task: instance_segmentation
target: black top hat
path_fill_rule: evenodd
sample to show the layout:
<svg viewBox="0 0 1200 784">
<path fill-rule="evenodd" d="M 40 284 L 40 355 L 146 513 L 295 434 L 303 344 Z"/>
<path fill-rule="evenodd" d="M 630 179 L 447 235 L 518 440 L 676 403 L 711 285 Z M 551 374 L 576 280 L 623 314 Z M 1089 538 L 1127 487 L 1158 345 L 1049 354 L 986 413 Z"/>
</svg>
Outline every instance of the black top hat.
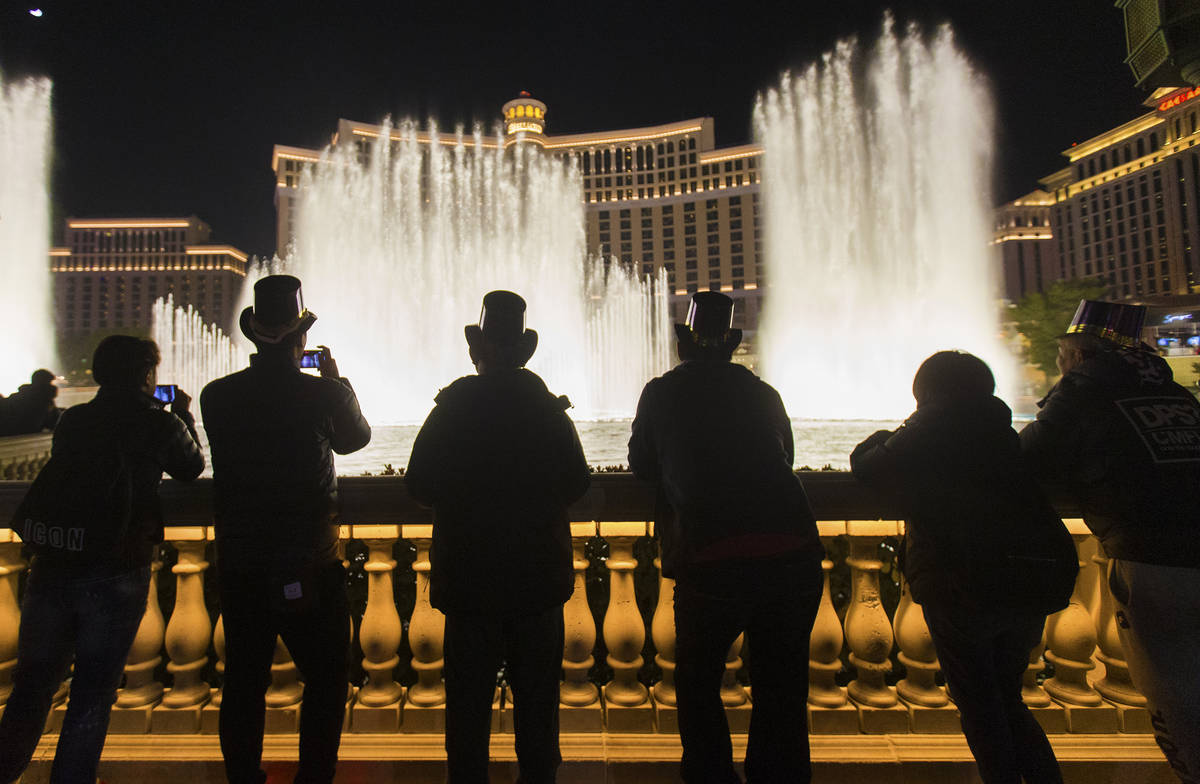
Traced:
<svg viewBox="0 0 1200 784">
<path fill-rule="evenodd" d="M 1146 306 L 1086 299 L 1081 301 L 1071 323 L 1062 337 L 1074 334 L 1087 334 L 1111 341 L 1122 346 L 1137 346 L 1141 341 L 1141 334 L 1147 311 Z"/>
<path fill-rule="evenodd" d="M 244 309 L 240 316 L 239 326 L 248 339 L 257 344 L 277 344 L 294 333 L 307 331 L 318 318 L 304 307 L 300 279 L 289 275 L 268 275 L 258 280 L 254 285 L 254 305 Z"/>
<path fill-rule="evenodd" d="M 677 337 L 680 341 L 704 350 L 718 349 L 725 352 L 731 352 L 740 344 L 743 330 L 732 328 L 734 300 L 728 296 L 717 292 L 706 291 L 693 294 L 685 324 L 676 323 L 674 326 Z"/>
<path fill-rule="evenodd" d="M 484 297 L 478 324 L 467 325 L 464 330 L 468 343 L 474 347 L 484 340 L 495 346 L 516 348 L 518 357 L 523 356 L 522 365 L 534 353 L 538 340 L 537 332 L 525 327 L 526 304 L 523 298 L 511 291 L 498 290 L 487 293 Z"/>
</svg>

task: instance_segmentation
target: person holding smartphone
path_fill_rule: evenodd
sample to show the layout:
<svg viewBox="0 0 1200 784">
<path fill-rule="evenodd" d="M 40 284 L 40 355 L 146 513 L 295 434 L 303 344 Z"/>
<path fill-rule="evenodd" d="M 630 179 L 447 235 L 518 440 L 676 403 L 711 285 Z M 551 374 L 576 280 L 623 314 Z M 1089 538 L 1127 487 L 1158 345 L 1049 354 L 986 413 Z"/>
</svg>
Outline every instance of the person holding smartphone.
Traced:
<svg viewBox="0 0 1200 784">
<path fill-rule="evenodd" d="M 68 703 L 50 775 L 50 782 L 94 782 L 124 664 L 147 605 L 152 560 L 163 537 L 163 519 L 157 491 L 164 471 L 177 480 L 194 480 L 205 468 L 186 394 L 180 390 L 169 412 L 153 397 L 160 355 L 155 342 L 124 334 L 104 338 L 93 353 L 92 372 L 100 387 L 94 399 L 64 411 L 54 432 L 51 458 L 31 487 L 13 522 L 33 556 L 23 599 L 13 686 L 0 721 L 0 783 L 16 781 L 28 764 L 45 726 L 54 695 L 75 661 Z"/>
<path fill-rule="evenodd" d="M 328 347 L 321 347 L 318 377 L 300 371 L 308 331 L 317 317 L 304 307 L 300 280 L 287 274 L 262 277 L 254 286 L 254 305 L 241 313 L 240 328 L 257 348 L 248 368 L 210 383 L 201 393 L 201 409 L 213 459 L 217 568 L 226 641 L 225 681 L 218 729 L 229 782 L 265 782 L 261 764 L 266 692 L 277 635 L 281 636 L 306 682 L 300 722 L 300 768 L 295 781 L 330 782 L 334 776 L 348 686 L 349 612 L 343 565 L 337 554 L 337 481 L 333 454 L 349 454 L 368 444 L 372 434 L 348 380 L 341 377 Z"/>
</svg>

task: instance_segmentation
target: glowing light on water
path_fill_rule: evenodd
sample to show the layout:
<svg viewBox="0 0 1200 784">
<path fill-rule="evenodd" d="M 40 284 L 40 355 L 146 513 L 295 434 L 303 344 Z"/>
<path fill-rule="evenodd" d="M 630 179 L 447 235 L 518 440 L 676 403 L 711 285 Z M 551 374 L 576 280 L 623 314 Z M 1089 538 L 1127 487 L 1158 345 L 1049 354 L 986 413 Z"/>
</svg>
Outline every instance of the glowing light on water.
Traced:
<svg viewBox="0 0 1200 784">
<path fill-rule="evenodd" d="M 27 383 L 33 370 L 44 367 L 60 373 L 55 346 L 49 256 L 49 200 L 47 181 L 51 134 L 51 83 L 44 79 L 29 79 L 7 83 L 0 73 L 0 271 L 0 325 L 3 331 L 3 359 L 0 363 L 0 393 L 9 394 L 21 383 Z"/>
<path fill-rule="evenodd" d="M 240 340 L 231 339 L 218 327 L 207 323 L 190 305 L 185 308 L 175 307 L 172 296 L 165 298 L 158 298 L 153 305 L 151 336 L 160 348 L 161 360 L 158 370 L 159 383 L 177 385 L 196 399 L 206 384 L 215 379 L 247 367 L 248 354 Z"/>
<path fill-rule="evenodd" d="M 973 352 L 992 365 L 1001 393 L 1009 389 L 1015 366 L 999 335 L 998 266 L 991 248 L 992 103 L 984 81 L 956 46 L 948 26 L 928 37 L 913 25 L 898 36 L 889 15 L 877 45 L 867 52 L 854 41 L 839 41 L 834 50 L 798 74 L 784 74 L 779 85 L 760 96 L 753 114 L 757 137 L 764 146 L 765 251 L 769 289 L 760 336 L 763 374 L 779 388 L 791 416 L 831 419 L 898 418 L 912 410 L 911 379 L 922 360 L 939 349 L 958 348 Z"/>
<path fill-rule="evenodd" d="M 484 149 L 482 129 L 475 128 L 472 150 L 461 130 L 442 143 L 418 144 L 416 125 L 407 121 L 396 127 L 403 140 L 389 143 L 393 131 L 387 127 L 368 148 L 347 144 L 323 152 L 321 162 L 303 178 L 297 197 L 296 240 L 286 267 L 303 280 L 306 305 L 319 315 L 308 343 L 330 345 L 342 371 L 352 378 L 365 413 L 372 422 L 420 422 L 439 388 L 471 370 L 462 326 L 477 321 L 482 295 L 491 289 L 511 289 L 528 302 L 527 326 L 539 332 L 539 347 L 530 364 L 556 394 L 567 394 L 575 405 L 577 419 L 631 416 L 643 383 L 670 366 L 670 336 L 664 280 L 653 286 L 620 266 L 586 256 L 581 176 L 576 169 L 526 143 L 503 149 Z"/>
</svg>

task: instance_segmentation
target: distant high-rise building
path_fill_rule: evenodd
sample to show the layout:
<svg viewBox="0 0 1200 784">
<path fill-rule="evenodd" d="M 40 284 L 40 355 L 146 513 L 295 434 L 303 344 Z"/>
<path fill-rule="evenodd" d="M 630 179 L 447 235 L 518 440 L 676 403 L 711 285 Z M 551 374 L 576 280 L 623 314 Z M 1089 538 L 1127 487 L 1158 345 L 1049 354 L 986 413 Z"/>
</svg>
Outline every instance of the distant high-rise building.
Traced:
<svg viewBox="0 0 1200 784">
<path fill-rule="evenodd" d="M 1093 279 L 1111 286 L 1114 295 L 1121 298 L 1163 300 L 1200 293 L 1200 151 L 1200 88 L 1166 88 L 1156 91 L 1146 104 L 1152 110 L 1122 125 L 1063 151 L 1070 165 L 1040 181 L 1048 196 L 1052 252 L 1042 254 L 1042 280 L 1057 278 Z"/>
<path fill-rule="evenodd" d="M 65 246 L 50 249 L 54 286 L 56 324 L 60 337 L 73 338 L 101 330 L 124 329 L 143 331 L 150 329 L 153 303 L 157 298 L 172 295 L 176 306 L 191 306 L 207 321 L 229 332 L 246 274 L 247 256 L 235 247 L 208 243 L 211 229 L 195 216 L 179 218 L 123 218 L 67 219 L 65 230 Z"/>
<path fill-rule="evenodd" d="M 1001 256 L 1002 284 L 1002 296 L 1011 302 L 1017 302 L 1030 292 L 1043 292 L 1048 285 L 1062 277 L 1062 272 L 1052 240 L 1050 221 L 1050 208 L 1053 202 L 1049 194 L 1039 189 L 1020 198 L 996 208 L 993 244 L 999 248 Z"/>
<path fill-rule="evenodd" d="M 763 276 L 759 194 L 762 148 L 757 145 L 716 148 L 712 118 L 700 118 L 641 128 L 553 136 L 544 134 L 547 106 L 525 93 L 502 106 L 504 136 L 483 136 L 477 143 L 486 148 L 507 147 L 521 139 L 578 166 L 583 182 L 582 199 L 588 252 L 608 256 L 646 276 L 664 271 L 680 319 L 690 294 L 700 290 L 724 291 L 739 301 L 735 324 L 752 330 L 757 325 Z M 319 150 L 276 145 L 272 163 L 276 174 L 277 241 L 280 254 L 285 252 L 295 233 L 295 199 L 302 169 L 319 161 Z M 381 126 L 341 119 L 333 139 L 334 145 L 355 144 L 363 157 L 385 129 Z M 478 139 L 468 133 L 461 142 L 470 148 Z M 417 141 L 428 144 L 435 138 L 422 131 Z M 441 143 L 454 142 L 453 135 L 442 135 Z"/>
</svg>

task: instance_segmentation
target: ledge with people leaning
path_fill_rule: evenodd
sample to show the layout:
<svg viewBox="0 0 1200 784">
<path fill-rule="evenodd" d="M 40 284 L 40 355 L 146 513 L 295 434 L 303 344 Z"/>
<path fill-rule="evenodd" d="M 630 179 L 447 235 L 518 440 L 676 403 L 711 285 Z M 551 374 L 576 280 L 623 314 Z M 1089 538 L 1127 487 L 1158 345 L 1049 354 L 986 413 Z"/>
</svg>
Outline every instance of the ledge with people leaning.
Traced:
<svg viewBox="0 0 1200 784">
<path fill-rule="evenodd" d="M 215 717 L 230 781 L 261 781 L 267 692 L 303 680 L 297 781 L 332 781 L 349 695 L 351 729 L 443 731 L 449 781 L 487 781 L 497 672 L 502 667 L 513 699 L 501 701 L 500 716 L 512 716 L 521 781 L 553 781 L 561 763 L 560 722 L 575 730 L 662 733 L 677 727 L 684 781 L 810 781 L 809 733 L 949 731 L 957 716 L 984 781 L 1061 781 L 1056 751 L 1043 728 L 1080 734 L 1152 728 L 1172 767 L 1189 781 L 1198 712 L 1189 660 L 1200 560 L 1191 530 L 1200 490 L 1200 446 L 1190 447 L 1186 434 L 1200 426 L 1200 405 L 1138 344 L 1141 310 L 1113 304 L 1084 302 L 1060 344 L 1063 378 L 1019 441 L 989 371 L 977 357 L 939 351 L 916 371 L 917 412 L 895 431 L 874 433 L 851 455 L 852 469 L 905 522 L 901 567 L 908 585 L 892 619 L 880 603 L 880 542 L 900 531 L 898 522 L 818 522 L 812 499 L 836 480 L 801 481 L 792 469 L 791 423 L 776 391 L 730 359 L 741 334 L 732 327 L 732 299 L 712 292 L 695 295 L 686 324 L 675 325 L 681 364 L 644 387 L 629 442 L 633 474 L 652 485 L 591 476 L 566 407 L 525 365 L 538 345 L 522 299 L 509 291 L 485 296 L 479 323 L 464 330 L 476 372 L 441 391 L 416 441 L 405 480 L 342 480 L 340 489 L 332 454 L 360 449 L 371 438 L 348 381 L 324 349 L 319 354 L 320 378 L 299 373 L 312 313 L 306 310 L 298 279 L 273 275 L 255 284 L 255 303 L 240 320 L 257 347 L 250 368 L 211 383 L 200 396 L 213 459 L 214 528 L 224 676 Z M 198 581 L 207 567 L 204 527 L 181 532 L 177 590 L 167 637 L 174 683 L 157 704 L 146 663 L 160 653 L 153 640 L 125 658 L 145 607 L 153 543 L 163 537 L 157 488 L 163 470 L 185 481 L 200 472 L 186 395 L 167 412 L 150 402 L 157 356 L 152 343 L 129 338 L 113 356 L 98 356 L 98 400 L 66 412 L 61 449 L 22 501 L 19 531 L 85 526 L 73 535 L 35 537 L 12 694 L 0 721 L 0 781 L 26 766 L 73 650 L 76 675 L 64 715 L 55 766 L 94 775 L 109 710 L 123 671 L 151 731 L 182 718 L 198 733 L 214 692 L 202 677 L 212 630 Z M 367 544 L 369 593 L 357 634 L 366 681 L 349 692 L 350 623 L 339 521 Z M 598 690 L 588 679 L 597 627 L 588 608 L 584 539 L 600 534 L 611 548 L 602 639 L 612 676 Z M 408 623 L 415 682 L 405 690 L 393 679 L 403 635 L 393 595 L 392 548 L 398 536 L 416 544 L 416 603 Z M 661 568 L 654 622 L 646 630 L 633 593 L 641 539 L 653 529 Z M 1066 529 L 1038 479 L 1058 480 L 1081 507 L 1104 552 L 1086 546 L 1082 528 Z M 852 596 L 840 621 L 829 590 L 833 538 L 846 539 Z M 398 525 L 403 506 L 378 499 L 356 508 L 357 491 L 407 493 L 432 509 L 432 525 Z M 86 608 L 110 632 L 56 631 L 49 614 Z M 647 636 L 662 678 L 649 690 L 639 679 Z M 86 456 L 99 478 L 61 501 Z M 587 496 L 622 481 L 631 506 L 627 520 L 613 519 L 621 493 Z M 744 764 L 735 768 L 731 730 L 747 729 Z M 745 644 L 752 699 L 733 677 Z M 1054 675 L 1039 687 L 1042 629 Z M 1098 640 L 1107 683 L 1087 680 Z M 889 684 L 894 639 L 907 674 Z M 572 524 L 580 498 L 598 524 Z M 839 683 L 844 642 L 855 675 Z M 1103 584 L 1092 561 L 1106 561 L 1109 578 Z M 71 506 L 91 502 L 90 522 Z"/>
</svg>

